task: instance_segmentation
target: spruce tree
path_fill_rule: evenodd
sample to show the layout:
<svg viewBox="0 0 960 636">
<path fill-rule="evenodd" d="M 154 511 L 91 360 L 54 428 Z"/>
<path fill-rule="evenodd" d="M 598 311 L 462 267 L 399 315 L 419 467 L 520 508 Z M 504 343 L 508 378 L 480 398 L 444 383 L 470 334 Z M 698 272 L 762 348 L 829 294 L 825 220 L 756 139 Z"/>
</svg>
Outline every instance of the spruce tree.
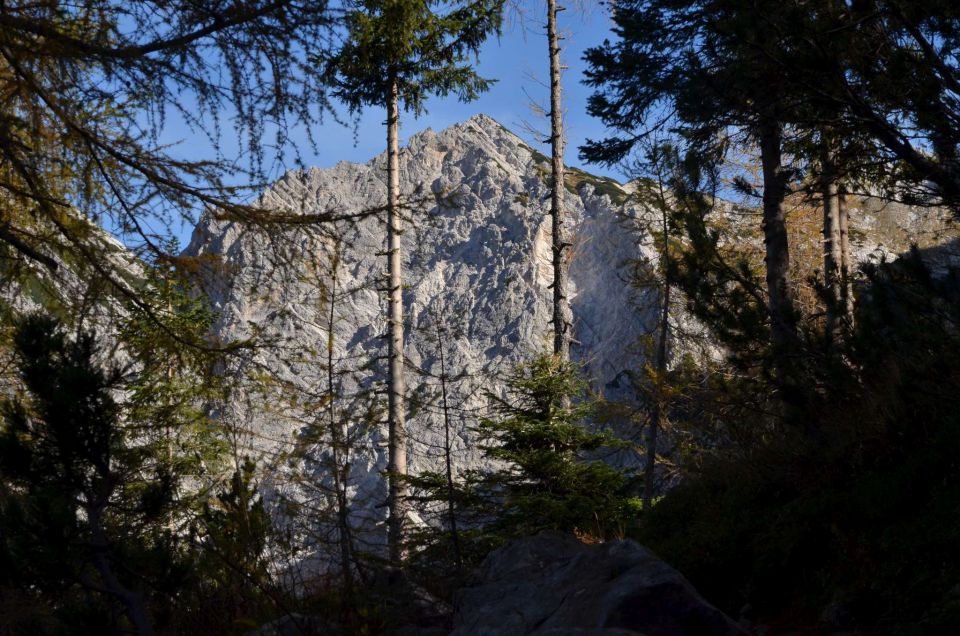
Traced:
<svg viewBox="0 0 960 636">
<path fill-rule="evenodd" d="M 415 115 L 422 114 L 427 96 L 456 94 L 463 101 L 472 100 L 491 83 L 476 74 L 468 62 L 489 34 L 499 30 L 503 0 L 476 0 L 472 2 L 442 3 L 431 0 L 362 0 L 350 3 L 346 19 L 346 38 L 341 47 L 324 60 L 326 75 L 333 96 L 345 103 L 353 113 L 369 105 L 385 107 L 387 115 L 387 220 L 389 364 L 388 392 L 389 396 L 389 530 L 388 537 L 391 561 L 400 562 L 403 552 L 405 484 L 401 477 L 407 473 L 405 419 L 405 385 L 404 376 L 401 236 L 402 232 L 399 149 L 399 120 L 401 107 Z"/>
<path fill-rule="evenodd" d="M 549 529 L 572 531 L 598 538 L 608 538 L 621 534 L 633 515 L 639 511 L 639 501 L 629 494 L 629 474 L 608 464 L 601 458 L 603 450 L 615 449 L 623 444 L 606 432 L 589 430 L 596 402 L 588 398 L 586 385 L 574 366 L 554 356 L 544 356 L 517 367 L 506 379 L 508 390 L 506 396 L 489 395 L 494 405 L 492 416 L 481 421 L 477 431 L 485 457 L 494 461 L 495 468 L 476 470 L 467 477 L 468 490 L 490 516 L 483 532 L 497 541 Z"/>
<path fill-rule="evenodd" d="M 790 273 L 785 201 L 794 173 L 784 163 L 785 125 L 796 111 L 780 65 L 792 61 L 781 48 L 784 27 L 803 9 L 788 4 L 775 10 L 736 0 L 633 0 L 618 4 L 614 17 L 617 40 L 589 50 L 585 55 L 589 66 L 586 82 L 599 90 L 590 98 L 589 110 L 619 134 L 603 141 L 589 141 L 581 151 L 587 160 L 609 163 L 621 160 L 650 132 L 669 123 L 706 163 L 721 161 L 729 148 L 746 139 L 756 145 L 760 154 L 762 173 L 762 205 L 770 343 L 776 355 L 776 371 L 784 386 L 798 385 L 794 362 L 798 339 L 797 316 Z M 763 52 L 774 50 L 785 54 L 774 59 Z"/>
</svg>

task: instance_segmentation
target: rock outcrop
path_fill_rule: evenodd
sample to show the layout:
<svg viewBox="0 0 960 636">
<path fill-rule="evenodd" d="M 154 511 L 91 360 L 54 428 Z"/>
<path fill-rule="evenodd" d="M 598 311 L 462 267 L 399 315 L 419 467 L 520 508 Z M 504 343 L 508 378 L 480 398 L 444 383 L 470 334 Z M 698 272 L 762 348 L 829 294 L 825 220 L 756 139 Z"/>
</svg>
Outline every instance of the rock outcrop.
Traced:
<svg viewBox="0 0 960 636">
<path fill-rule="evenodd" d="M 354 504 L 351 522 L 359 534 L 382 532 L 386 428 L 380 417 L 370 418 L 369 401 L 381 399 L 385 375 L 384 248 L 385 159 L 381 156 L 364 165 L 341 163 L 332 168 L 288 173 L 263 196 L 264 205 L 302 215 L 326 211 L 356 218 L 335 224 L 302 225 L 272 238 L 236 224 L 206 218 L 197 228 L 188 252 L 219 261 L 203 285 L 220 317 L 216 329 L 223 339 L 257 338 L 270 345 L 233 364 L 229 371 L 255 379 L 234 395 L 227 415 L 248 431 L 248 449 L 280 471 L 297 433 L 316 421 L 331 367 L 353 443 L 349 491 Z M 450 388 L 455 409 L 453 451 L 457 471 L 476 466 L 480 457 L 469 430 L 487 407 L 486 391 L 503 391 L 499 374 L 521 361 L 549 350 L 551 281 L 546 159 L 489 117 L 478 116 L 438 133 L 428 130 L 412 136 L 401 154 L 401 184 L 409 215 L 403 237 L 408 383 L 412 390 L 408 450 L 411 472 L 438 467 L 443 434 L 436 405 L 439 347 L 443 345 L 448 374 L 461 376 Z M 627 192 L 613 181 L 572 170 L 567 183 L 568 230 L 573 242 L 570 275 L 575 344 L 572 351 L 599 389 L 615 392 L 622 373 L 639 367 L 631 346 L 656 323 L 657 289 L 629 284 L 635 261 L 656 258 L 651 242 L 635 221 L 640 209 L 627 203 Z M 335 298 L 332 333 L 333 365 L 327 363 L 331 297 Z M 295 402 L 278 398 L 278 388 L 299 396 Z M 290 490 L 279 474 L 275 488 Z"/>
<path fill-rule="evenodd" d="M 220 318 L 214 329 L 222 340 L 254 339 L 264 345 L 230 361 L 227 371 L 244 379 L 220 414 L 240 432 L 240 452 L 256 455 L 262 466 L 274 469 L 272 500 L 311 501 L 310 517 L 320 520 L 332 501 L 330 455 L 335 429 L 350 448 L 348 490 L 354 535 L 369 545 L 382 541 L 385 506 L 386 428 L 381 411 L 386 373 L 384 254 L 385 156 L 361 164 L 341 163 L 332 168 L 289 172 L 262 196 L 263 205 L 304 218 L 279 233 L 264 233 L 240 224 L 203 218 L 187 251 L 210 265 L 201 286 Z M 489 117 L 481 115 L 437 133 L 430 129 L 413 135 L 401 153 L 401 189 L 407 210 L 403 245 L 405 342 L 410 400 L 408 456 L 411 472 L 440 468 L 444 443 L 443 418 L 437 406 L 440 346 L 444 351 L 453 411 L 452 453 L 456 472 L 476 467 L 481 458 L 470 430 L 488 407 L 487 392 L 503 393 L 502 372 L 550 347 L 551 281 L 547 159 Z M 630 199 L 630 187 L 572 169 L 567 175 L 567 230 L 572 242 L 569 276 L 574 338 L 572 352 L 596 388 L 612 398 L 629 398 L 627 377 L 643 368 L 637 342 L 655 329 L 658 300 L 656 285 L 631 285 L 637 264 L 656 262 L 653 240 L 644 229 L 648 213 Z M 852 219 L 878 238 L 857 234 L 853 243 L 860 260 L 901 252 L 923 218 L 905 209 L 873 206 L 872 198 L 853 202 Z M 728 240 L 761 249 L 761 233 L 752 218 L 726 204 L 717 207 L 722 221 L 733 228 Z M 298 485 L 292 477 L 291 461 L 315 473 Z M 311 223 L 310 217 L 322 213 L 342 217 L 338 223 Z M 820 258 L 814 219 L 810 263 Z M 337 397 L 332 419 L 326 408 L 330 383 Z M 629 452 L 617 461 L 639 463 Z M 319 533 L 329 538 L 336 528 Z"/>
<path fill-rule="evenodd" d="M 545 531 L 535 536 L 517 540 L 491 553 L 466 585 L 456 596 L 453 636 L 503 636 L 538 635 L 568 636 L 592 634 L 616 635 L 641 634 L 648 636 L 739 636 L 747 633 L 735 622 L 705 601 L 682 575 L 643 547 L 629 540 L 587 546 L 571 536 Z"/>
</svg>

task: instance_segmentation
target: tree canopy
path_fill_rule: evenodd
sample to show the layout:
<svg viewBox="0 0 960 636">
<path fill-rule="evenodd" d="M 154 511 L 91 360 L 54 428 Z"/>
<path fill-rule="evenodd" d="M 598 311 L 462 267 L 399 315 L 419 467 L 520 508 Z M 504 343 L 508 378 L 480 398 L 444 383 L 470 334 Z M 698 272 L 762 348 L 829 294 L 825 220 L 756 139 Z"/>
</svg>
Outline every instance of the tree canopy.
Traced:
<svg viewBox="0 0 960 636">
<path fill-rule="evenodd" d="M 790 128 L 791 136 L 826 128 L 836 131 L 847 146 L 845 172 L 856 175 L 867 169 L 874 184 L 886 182 L 891 195 L 917 202 L 957 206 L 957 171 L 960 62 L 956 31 L 960 18 L 954 5 L 936 0 L 906 3 L 893 0 L 756 3 L 733 0 L 639 0 L 617 3 L 614 13 L 616 39 L 587 51 L 587 83 L 597 88 L 588 109 L 618 134 L 608 139 L 588 142 L 581 153 L 590 160 L 617 161 L 653 129 L 676 127 L 689 133 L 702 132 L 694 141 L 699 144 L 726 125 L 743 123 L 735 113 L 765 108 Z M 819 154 L 800 150 L 801 156 L 815 161 Z"/>
<path fill-rule="evenodd" d="M 479 0 L 463 3 L 449 3 L 432 0 L 365 0 L 349 3 L 345 21 L 347 38 L 333 56 L 326 57 L 326 78 L 331 86 L 330 95 L 345 103 L 354 112 L 366 105 L 384 105 L 393 79 L 398 83 L 399 98 L 405 109 L 417 114 L 423 113 L 424 99 L 430 95 L 446 96 L 453 94 L 465 102 L 474 99 L 490 85 L 491 81 L 480 77 L 470 62 L 490 33 L 499 31 L 504 0 Z"/>
<path fill-rule="evenodd" d="M 92 236 L 99 225 L 121 238 L 127 246 L 146 256 L 166 255 L 170 225 L 204 211 L 252 222 L 277 221 L 280 216 L 243 202 L 244 186 L 257 185 L 293 147 L 290 132 L 299 125 L 306 130 L 322 116 L 326 104 L 323 87 L 308 59 L 327 44 L 331 33 L 331 15 L 325 3 L 269 0 L 141 2 L 83 0 L 79 2 L 4 2 L 0 9 L 0 243 L 6 259 L 22 259 L 54 269 L 66 254 L 89 263 L 123 292 L 135 295 Z M 209 157 L 197 157 L 192 148 L 163 145 L 164 126 L 175 120 L 210 141 L 214 150 Z M 234 156 L 225 150 L 234 140 L 238 148 Z"/>
</svg>

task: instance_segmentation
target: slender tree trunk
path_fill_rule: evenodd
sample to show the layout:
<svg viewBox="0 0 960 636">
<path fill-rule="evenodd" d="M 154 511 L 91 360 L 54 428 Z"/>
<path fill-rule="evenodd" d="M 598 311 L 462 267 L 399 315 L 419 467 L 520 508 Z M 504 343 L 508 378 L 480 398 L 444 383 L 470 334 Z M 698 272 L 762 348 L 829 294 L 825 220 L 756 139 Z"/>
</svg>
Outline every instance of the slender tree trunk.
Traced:
<svg viewBox="0 0 960 636">
<path fill-rule="evenodd" d="M 847 320 L 852 324 L 853 318 L 852 270 L 853 266 L 849 238 L 849 218 L 847 195 L 841 187 L 837 199 L 838 216 L 840 233 L 841 257 L 840 275 L 841 289 L 841 298 Z"/>
<path fill-rule="evenodd" d="M 566 294 L 567 282 L 565 256 L 565 250 L 568 245 L 564 242 L 563 231 L 564 212 L 563 203 L 565 187 L 564 182 L 564 135 L 561 98 L 561 70 L 559 36 L 557 26 L 557 12 L 563 8 L 558 8 L 556 0 L 548 0 L 548 40 L 550 59 L 550 79 L 551 99 L 550 104 L 552 164 L 551 171 L 551 224 L 553 271 L 553 303 L 554 353 L 564 362 L 569 361 L 570 333 L 570 313 L 569 300 Z"/>
<path fill-rule="evenodd" d="M 838 189 L 835 170 L 829 149 L 824 148 L 820 179 L 823 215 L 823 262 L 825 287 L 829 295 L 827 307 L 826 321 L 827 335 L 835 339 L 838 333 L 840 315 L 844 310 L 841 300 L 842 292 L 842 247 Z"/>
<path fill-rule="evenodd" d="M 389 307 L 388 311 L 389 345 L 389 397 L 388 401 L 389 417 L 389 448 L 388 539 L 391 562 L 398 563 L 402 560 L 404 551 L 404 522 L 407 493 L 407 484 L 402 479 L 407 473 L 405 414 L 405 399 L 402 282 L 401 261 L 401 218 L 399 206 L 399 144 L 398 139 L 399 117 L 399 91 L 397 79 L 393 74 L 387 98 L 388 168 L 388 209 Z"/>
<path fill-rule="evenodd" d="M 445 363 L 444 345 L 439 320 L 436 324 L 436 330 L 439 353 L 442 406 L 444 422 L 444 446 L 448 504 L 448 518 L 455 561 L 458 568 L 462 568 L 463 564 L 458 531 L 454 498 L 454 489 L 452 471 L 452 455 L 451 435 L 447 389 L 447 373 Z"/>
<path fill-rule="evenodd" d="M 166 449 L 166 459 L 168 467 L 173 467 L 175 457 L 174 448 L 174 438 L 172 424 L 168 421 L 164 426 Z M 165 526 L 172 537 L 176 530 L 176 519 L 173 505 L 167 513 Z M 166 308 L 169 316 L 173 317 L 173 311 L 171 295 L 171 287 L 169 279 L 165 277 L 164 282 L 165 293 L 167 297 Z M 174 378 L 174 365 L 172 359 L 166 363 L 165 377 L 168 383 L 172 385 Z M 175 501 L 178 496 L 178 484 L 174 480 L 174 490 L 172 497 Z"/>
<path fill-rule="evenodd" d="M 645 439 L 646 453 L 644 476 L 643 510 L 649 510 L 653 500 L 655 485 L 657 440 L 659 431 L 662 426 L 663 410 L 662 384 L 666 373 L 669 330 L 669 312 L 671 293 L 671 285 L 667 278 L 666 273 L 669 266 L 669 225 L 666 204 L 666 198 L 661 185 L 659 196 L 661 206 L 662 220 L 663 244 L 661 252 L 662 266 L 662 303 L 657 342 L 657 348 L 655 361 L 656 381 L 653 406 Z"/>
<path fill-rule="evenodd" d="M 774 349 L 777 362 L 777 374 L 781 380 L 792 373 L 790 356 L 798 338 L 793 294 L 789 282 L 789 254 L 784 201 L 786 190 L 786 179 L 782 164 L 781 133 L 780 124 L 774 120 L 767 120 L 759 126 L 761 158 L 763 173 L 763 226 L 765 250 L 766 279 L 768 295 L 768 310 L 771 328 L 771 343 Z"/>
<path fill-rule="evenodd" d="M 100 575 L 104 588 L 120 602 L 139 636 L 151 636 L 154 632 L 149 616 L 145 600 L 140 592 L 127 588 L 119 579 L 114 572 L 109 559 L 110 545 L 102 525 L 103 505 L 93 505 L 86 508 L 91 539 L 90 546 L 92 553 L 92 562 L 94 567 Z"/>
<path fill-rule="evenodd" d="M 349 520 L 349 503 L 347 495 L 347 485 L 349 470 L 348 448 L 346 442 L 348 435 L 345 421 L 337 421 L 334 376 L 334 339 L 336 316 L 337 289 L 340 260 L 340 247 L 336 245 L 332 256 L 330 289 L 328 303 L 327 376 L 327 389 L 329 422 L 332 445 L 334 485 L 337 509 L 338 536 L 344 587 L 349 595 L 353 590 L 352 541 Z"/>
</svg>

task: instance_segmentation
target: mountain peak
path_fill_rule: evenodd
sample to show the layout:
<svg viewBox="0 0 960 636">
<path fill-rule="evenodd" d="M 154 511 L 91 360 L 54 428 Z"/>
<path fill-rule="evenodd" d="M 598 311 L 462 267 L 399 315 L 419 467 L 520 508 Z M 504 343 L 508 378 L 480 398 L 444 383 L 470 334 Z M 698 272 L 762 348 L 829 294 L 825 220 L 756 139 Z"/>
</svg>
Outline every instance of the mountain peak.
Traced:
<svg viewBox="0 0 960 636">
<path fill-rule="evenodd" d="M 436 133 L 428 129 L 411 136 L 401 155 L 400 188 L 407 205 L 402 243 L 406 343 L 404 353 L 410 368 L 438 375 L 438 346 L 444 346 L 448 374 L 463 379 L 447 388 L 458 412 L 482 414 L 487 406 L 486 392 L 503 393 L 502 372 L 549 349 L 552 290 L 551 238 L 547 159 L 490 116 L 478 115 Z M 371 209 L 375 214 L 339 226 L 291 228 L 284 241 L 275 241 L 208 218 L 196 233 L 192 253 L 217 256 L 226 263 L 212 291 L 212 304 L 220 311 L 216 330 L 223 339 L 266 338 L 278 344 L 249 361 L 236 361 L 235 374 L 268 373 L 279 378 L 273 386 L 302 387 L 302 395 L 312 395 L 316 386 L 325 386 L 326 361 L 317 358 L 332 330 L 335 371 L 344 399 L 359 399 L 365 390 L 380 387 L 385 375 L 385 304 L 383 287 L 385 228 L 379 212 L 386 200 L 385 155 L 364 164 L 340 163 L 331 168 L 288 173 L 264 194 L 262 203 L 290 211 L 358 213 Z M 597 387 L 613 393 L 623 373 L 639 373 L 638 361 L 622 343 L 635 341 L 656 323 L 656 292 L 629 285 L 633 262 L 655 257 L 645 235 L 625 229 L 637 211 L 626 204 L 619 185 L 571 169 L 567 185 L 565 226 L 572 243 L 568 293 L 574 320 L 575 355 Z M 270 410 L 242 406 L 265 402 L 250 395 L 237 401 L 237 420 L 252 431 L 249 452 L 282 470 L 286 444 L 310 416 L 310 404 L 277 405 L 273 396 Z M 374 425 L 353 460 L 352 487 L 357 533 L 379 533 L 382 514 L 385 429 Z M 427 407 L 409 415 L 411 472 L 437 468 L 442 426 L 437 413 Z M 470 416 L 456 423 L 454 455 L 459 469 L 474 467 L 479 459 Z M 411 376 L 412 403 L 428 404 L 436 385 Z M 334 324 L 330 326 L 329 292 L 337 289 Z M 337 279 L 332 281 L 330 263 L 339 249 Z M 436 342 L 437 320 L 443 322 L 444 343 Z M 288 251 L 275 254 L 277 244 Z"/>
</svg>

